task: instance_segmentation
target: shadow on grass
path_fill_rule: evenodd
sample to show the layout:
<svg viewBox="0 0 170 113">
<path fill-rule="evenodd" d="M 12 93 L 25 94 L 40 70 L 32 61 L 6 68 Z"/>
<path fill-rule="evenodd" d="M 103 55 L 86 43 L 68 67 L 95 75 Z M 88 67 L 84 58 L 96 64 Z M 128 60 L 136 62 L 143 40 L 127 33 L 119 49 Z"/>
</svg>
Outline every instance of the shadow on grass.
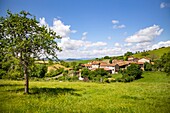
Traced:
<svg viewBox="0 0 170 113">
<path fill-rule="evenodd" d="M 80 96 L 82 95 L 74 92 L 79 90 L 77 90 L 72 88 L 30 88 L 29 91 L 29 95 L 45 94 L 49 95 L 53 96 L 51 95 L 63 95 L 70 94 L 76 96 Z M 12 92 L 16 92 L 16 93 L 20 92 L 24 92 L 24 88 L 17 88 L 19 89 L 9 90 L 8 91 Z"/>
<path fill-rule="evenodd" d="M 0 84 L 0 87 L 11 86 L 22 86 L 24 85 L 18 84 Z"/>
</svg>

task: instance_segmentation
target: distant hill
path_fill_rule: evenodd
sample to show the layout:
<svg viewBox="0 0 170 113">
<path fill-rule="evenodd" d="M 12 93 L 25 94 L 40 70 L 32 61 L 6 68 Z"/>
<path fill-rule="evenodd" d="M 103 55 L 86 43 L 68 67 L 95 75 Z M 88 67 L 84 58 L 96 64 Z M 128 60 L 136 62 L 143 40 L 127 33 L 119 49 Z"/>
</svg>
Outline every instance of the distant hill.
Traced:
<svg viewBox="0 0 170 113">
<path fill-rule="evenodd" d="M 151 58 L 155 57 L 153 58 L 158 59 L 165 53 L 168 53 L 170 51 L 170 47 L 163 47 L 161 48 L 147 51 L 148 55 L 145 56 L 147 57 Z M 139 58 L 146 57 L 141 55 L 144 53 L 142 52 L 140 53 L 132 55 L 137 58 Z"/>
</svg>

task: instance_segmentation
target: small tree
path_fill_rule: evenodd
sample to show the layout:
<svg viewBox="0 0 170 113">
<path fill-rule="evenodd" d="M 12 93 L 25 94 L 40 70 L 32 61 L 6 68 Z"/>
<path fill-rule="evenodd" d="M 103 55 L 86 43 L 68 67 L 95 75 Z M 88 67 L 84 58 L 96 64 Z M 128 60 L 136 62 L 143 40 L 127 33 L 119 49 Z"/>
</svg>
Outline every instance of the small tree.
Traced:
<svg viewBox="0 0 170 113">
<path fill-rule="evenodd" d="M 151 64 L 147 62 L 145 62 L 144 65 L 144 70 L 147 71 L 152 71 L 152 64 Z"/>
<path fill-rule="evenodd" d="M 124 75 L 127 76 L 132 76 L 136 79 L 137 79 L 141 78 L 142 72 L 142 70 L 141 70 L 139 65 L 137 64 L 131 64 L 128 68 L 127 66 L 127 70 L 125 70 Z"/>
<path fill-rule="evenodd" d="M 112 64 L 113 59 L 111 58 L 109 61 L 110 64 Z"/>
<path fill-rule="evenodd" d="M 164 53 L 162 57 L 161 58 L 161 62 L 163 67 L 163 71 L 167 73 L 169 76 L 170 74 L 170 50 L 168 53 Z"/>
<path fill-rule="evenodd" d="M 124 56 L 129 56 L 133 55 L 133 53 L 128 51 L 128 52 L 125 53 Z"/>
<path fill-rule="evenodd" d="M 35 60 L 35 59 L 46 58 L 51 59 L 49 58 L 56 59 L 57 59 L 57 51 L 61 51 L 61 49 L 57 46 L 57 42 L 53 40 L 62 38 L 60 36 L 56 36 L 56 33 L 52 30 L 44 26 L 40 26 L 38 21 L 29 13 L 24 11 L 22 11 L 18 14 L 13 14 L 9 11 L 7 11 L 7 16 L 5 17 L 1 17 L 0 22 L 0 35 L 1 53 L 2 53 L 7 57 L 11 56 L 14 57 L 19 60 L 21 67 L 22 67 L 25 78 L 25 93 L 29 93 L 29 66 L 33 64 Z"/>
<path fill-rule="evenodd" d="M 109 56 L 105 56 L 104 59 L 110 59 L 110 57 Z"/>
</svg>

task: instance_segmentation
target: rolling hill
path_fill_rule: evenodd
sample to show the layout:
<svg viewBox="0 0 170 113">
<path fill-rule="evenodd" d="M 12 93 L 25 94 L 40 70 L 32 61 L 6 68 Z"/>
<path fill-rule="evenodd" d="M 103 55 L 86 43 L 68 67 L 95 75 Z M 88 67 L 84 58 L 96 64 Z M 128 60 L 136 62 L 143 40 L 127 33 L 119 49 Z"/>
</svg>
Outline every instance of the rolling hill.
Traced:
<svg viewBox="0 0 170 113">
<path fill-rule="evenodd" d="M 153 58 L 151 57 L 155 57 L 155 59 L 159 59 L 164 53 L 166 53 L 170 52 L 170 47 L 165 47 L 157 49 L 147 51 L 148 55 L 145 57 Z M 143 52 L 140 53 L 132 55 L 137 58 L 141 58 L 145 56 L 142 56 L 142 54 Z"/>
</svg>

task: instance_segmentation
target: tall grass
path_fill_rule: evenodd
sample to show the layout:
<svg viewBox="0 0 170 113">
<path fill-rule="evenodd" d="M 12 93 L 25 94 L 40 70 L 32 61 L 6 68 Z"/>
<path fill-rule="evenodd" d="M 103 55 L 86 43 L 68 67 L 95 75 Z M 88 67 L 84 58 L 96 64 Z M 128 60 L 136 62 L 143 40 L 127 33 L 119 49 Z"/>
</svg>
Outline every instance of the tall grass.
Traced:
<svg viewBox="0 0 170 113">
<path fill-rule="evenodd" d="M 143 74 L 143 78 L 134 82 L 130 83 L 112 83 L 108 84 L 108 83 L 103 84 L 99 83 L 74 82 L 68 82 L 44 81 L 38 82 L 30 81 L 30 95 L 24 95 L 23 92 L 24 92 L 23 81 L 18 81 L 0 80 L 0 109 L 2 113 L 4 112 L 29 113 L 37 112 L 38 113 L 48 113 L 46 112 L 53 113 L 51 112 L 62 113 L 80 112 L 87 113 L 87 112 L 94 113 L 98 113 L 105 112 L 112 113 L 114 112 L 119 113 L 123 112 L 128 113 L 166 113 L 170 111 L 170 77 L 164 73 L 158 72 L 160 73 L 154 72 L 148 72 Z"/>
</svg>

